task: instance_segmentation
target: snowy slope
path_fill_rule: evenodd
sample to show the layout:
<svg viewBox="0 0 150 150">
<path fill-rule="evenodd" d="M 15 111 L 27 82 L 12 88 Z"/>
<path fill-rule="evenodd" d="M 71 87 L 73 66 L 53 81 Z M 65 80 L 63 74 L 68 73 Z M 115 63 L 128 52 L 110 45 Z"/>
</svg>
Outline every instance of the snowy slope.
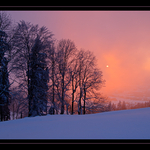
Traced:
<svg viewBox="0 0 150 150">
<path fill-rule="evenodd" d="M 150 108 L 142 108 L 140 109 L 126 110 L 107 112 L 95 114 L 85 115 L 50 115 L 39 117 L 34 117 L 8 121 L 0 122 L 0 139 L 150 139 L 150 129 L 149 131 L 150 123 Z"/>
</svg>

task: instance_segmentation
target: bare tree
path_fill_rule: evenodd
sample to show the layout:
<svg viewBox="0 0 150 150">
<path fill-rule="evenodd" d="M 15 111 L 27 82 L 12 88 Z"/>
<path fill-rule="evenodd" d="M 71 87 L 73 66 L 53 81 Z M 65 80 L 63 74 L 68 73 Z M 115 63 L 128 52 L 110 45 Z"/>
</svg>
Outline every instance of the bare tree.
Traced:
<svg viewBox="0 0 150 150">
<path fill-rule="evenodd" d="M 10 15 L 9 15 L 5 12 L 4 11 L 0 11 L 0 30 L 2 31 L 6 31 L 10 26 L 12 22 L 11 19 Z"/>
<path fill-rule="evenodd" d="M 85 63 L 84 64 L 85 58 L 84 51 L 82 50 L 80 50 L 78 56 L 78 60 L 79 66 L 78 70 L 79 74 L 78 72 L 79 78 L 79 92 L 80 90 L 79 94 L 78 109 L 78 114 L 82 114 L 81 100 L 83 95 L 83 91 L 82 86 L 83 88 L 82 83 L 82 77 L 83 73 L 82 75 L 84 65 Z"/>
<path fill-rule="evenodd" d="M 83 109 L 83 114 L 85 114 L 85 103 L 88 91 L 89 92 L 97 93 L 94 91 L 99 91 L 104 82 L 102 79 L 102 73 L 99 69 L 95 68 L 96 69 L 92 68 L 91 69 L 87 74 L 87 75 L 84 80 L 83 83 L 84 81 L 83 85 L 83 89 L 84 95 L 83 100 L 84 104 L 83 107 L 84 111 Z"/>
<path fill-rule="evenodd" d="M 86 96 L 90 98 L 87 98 L 86 104 L 86 108 L 85 111 L 86 109 L 86 114 L 97 113 L 103 112 L 107 110 L 105 110 L 107 106 L 107 101 L 106 103 L 107 98 L 105 97 L 104 97 L 98 93 L 97 92 L 97 96 L 95 97 L 91 97 L 94 95 L 92 94 L 93 95 L 88 95 L 89 93 L 87 95 L 89 96 Z"/>
<path fill-rule="evenodd" d="M 68 40 L 70 39 L 66 40 L 63 39 L 59 41 L 57 48 L 57 56 L 55 57 L 57 57 L 56 61 L 57 59 L 58 71 L 59 71 L 57 75 L 57 79 L 60 80 L 60 86 L 59 90 L 61 91 L 61 95 L 59 95 L 61 104 L 61 114 L 64 114 L 64 109 L 65 97 L 67 96 L 66 93 L 68 91 L 68 87 L 70 83 L 70 79 L 71 80 L 68 72 L 69 70 L 69 68 L 72 62 L 72 58 L 76 51 L 76 48 L 74 43 L 70 40 Z M 57 88 L 58 90 L 58 85 Z"/>
<path fill-rule="evenodd" d="M 79 66 L 78 70 L 79 80 L 79 93 L 78 110 L 78 114 L 82 114 L 82 105 L 81 100 L 83 100 L 83 114 L 85 114 L 85 106 L 87 98 L 89 99 L 89 97 L 87 97 L 87 93 L 91 93 L 95 94 L 96 92 L 93 90 L 97 90 L 97 91 L 101 88 L 105 81 L 102 78 L 102 71 L 99 70 L 96 65 L 96 59 L 94 55 L 89 51 L 80 50 L 78 56 L 78 60 Z M 95 97 L 93 96 L 92 96 L 93 98 Z"/>
<path fill-rule="evenodd" d="M 78 71 L 79 67 L 78 59 L 75 55 L 75 57 L 70 68 L 70 71 L 69 71 L 71 79 L 71 87 L 72 93 L 71 91 L 72 99 L 72 110 L 71 114 L 73 115 L 74 113 L 74 109 L 75 95 L 77 89 L 79 85 L 79 80 L 78 76 L 79 70 Z"/>
<path fill-rule="evenodd" d="M 17 86 L 11 87 L 11 94 L 10 92 L 11 96 L 10 111 L 11 116 L 10 114 L 11 119 L 16 119 L 21 118 L 21 113 L 23 118 L 24 117 L 28 116 L 28 110 L 27 95 L 28 94 L 24 89 L 24 87 L 20 85 L 21 86 Z"/>
</svg>

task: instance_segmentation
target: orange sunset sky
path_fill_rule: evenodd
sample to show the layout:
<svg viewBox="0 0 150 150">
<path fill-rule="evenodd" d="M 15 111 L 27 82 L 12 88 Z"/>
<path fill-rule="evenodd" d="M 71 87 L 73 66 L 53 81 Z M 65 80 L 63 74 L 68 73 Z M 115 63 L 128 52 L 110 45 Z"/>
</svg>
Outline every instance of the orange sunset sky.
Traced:
<svg viewBox="0 0 150 150">
<path fill-rule="evenodd" d="M 45 26 L 54 34 L 54 38 L 58 40 L 63 39 L 70 39 L 74 42 L 78 49 L 83 48 L 83 49 L 92 51 L 95 55 L 97 59 L 98 63 L 97 64 L 103 73 L 103 77 L 106 81 L 105 87 L 101 88 L 104 93 L 109 93 L 119 89 L 124 90 L 132 90 L 139 87 L 146 88 L 150 88 L 150 11 L 5 11 L 10 14 L 13 21 L 15 22 L 19 22 L 19 20 L 24 20 L 40 26 Z M 108 65 L 110 67 L 105 67 Z"/>
</svg>

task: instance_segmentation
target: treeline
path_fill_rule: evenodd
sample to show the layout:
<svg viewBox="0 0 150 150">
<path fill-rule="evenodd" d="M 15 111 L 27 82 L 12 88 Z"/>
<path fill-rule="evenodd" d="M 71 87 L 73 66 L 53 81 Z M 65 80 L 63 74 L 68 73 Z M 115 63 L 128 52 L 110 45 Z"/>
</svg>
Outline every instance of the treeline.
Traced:
<svg viewBox="0 0 150 150">
<path fill-rule="evenodd" d="M 141 108 L 150 107 L 150 101 L 144 102 L 138 103 L 140 102 L 136 103 L 125 103 L 125 101 L 121 101 L 123 102 L 120 101 L 116 104 L 115 104 L 110 101 L 108 105 L 107 104 L 107 108 L 106 106 L 103 111 L 112 111 L 121 110 L 132 109 L 136 109 Z"/>
<path fill-rule="evenodd" d="M 96 111 L 98 112 L 105 105 L 105 98 L 98 92 L 105 82 L 102 78 L 102 71 L 96 66 L 96 58 L 91 51 L 79 50 L 76 47 L 75 43 L 69 39 L 64 39 L 57 41 L 52 33 L 45 27 L 40 27 L 24 21 L 21 21 L 15 25 L 12 25 L 12 21 L 9 15 L 4 12 L 0 12 L 0 115 L 1 121 L 18 118 L 50 114 L 84 114 Z"/>
</svg>

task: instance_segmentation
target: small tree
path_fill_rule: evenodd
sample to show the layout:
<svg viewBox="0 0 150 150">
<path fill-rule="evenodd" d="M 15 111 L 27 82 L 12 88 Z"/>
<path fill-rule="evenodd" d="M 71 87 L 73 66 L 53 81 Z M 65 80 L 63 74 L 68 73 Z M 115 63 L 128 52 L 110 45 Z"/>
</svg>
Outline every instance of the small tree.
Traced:
<svg viewBox="0 0 150 150">
<path fill-rule="evenodd" d="M 123 110 L 127 109 L 125 101 L 123 101 L 122 106 L 122 110 Z"/>
<path fill-rule="evenodd" d="M 117 110 L 121 110 L 122 109 L 122 105 L 120 100 L 117 105 Z"/>
<path fill-rule="evenodd" d="M 111 100 L 108 105 L 106 110 L 108 111 L 112 111 L 112 107 Z"/>
<path fill-rule="evenodd" d="M 11 102 L 9 107 L 10 109 L 10 119 L 15 119 L 16 117 L 16 119 L 20 118 L 21 115 L 21 113 L 23 118 L 28 116 L 28 107 L 27 94 L 29 94 L 25 91 L 23 86 L 21 85 L 19 86 L 13 86 L 10 88 L 11 94 L 10 92 L 11 98 Z"/>
<path fill-rule="evenodd" d="M 29 116 L 34 116 L 47 114 L 47 93 L 48 87 L 47 83 L 49 79 L 49 74 L 46 62 L 46 57 L 47 57 L 46 53 L 40 53 L 40 52 L 44 47 L 42 44 L 42 43 L 39 38 L 39 36 L 36 37 L 35 43 L 31 51 L 30 57 L 29 60 L 29 71 L 28 75 L 29 79 L 29 88 L 28 86 L 29 92 L 29 100 L 31 104 L 30 113 L 29 111 Z"/>
<path fill-rule="evenodd" d="M 4 41 L 4 37 L 7 37 L 5 33 L 6 32 L 0 31 L 0 113 L 1 121 L 4 121 L 9 119 L 10 118 L 10 114 L 8 106 L 9 104 L 9 89 L 8 91 L 9 85 L 8 75 L 7 66 L 8 62 L 6 58 L 4 56 L 5 53 L 8 49 L 8 44 Z"/>
</svg>

